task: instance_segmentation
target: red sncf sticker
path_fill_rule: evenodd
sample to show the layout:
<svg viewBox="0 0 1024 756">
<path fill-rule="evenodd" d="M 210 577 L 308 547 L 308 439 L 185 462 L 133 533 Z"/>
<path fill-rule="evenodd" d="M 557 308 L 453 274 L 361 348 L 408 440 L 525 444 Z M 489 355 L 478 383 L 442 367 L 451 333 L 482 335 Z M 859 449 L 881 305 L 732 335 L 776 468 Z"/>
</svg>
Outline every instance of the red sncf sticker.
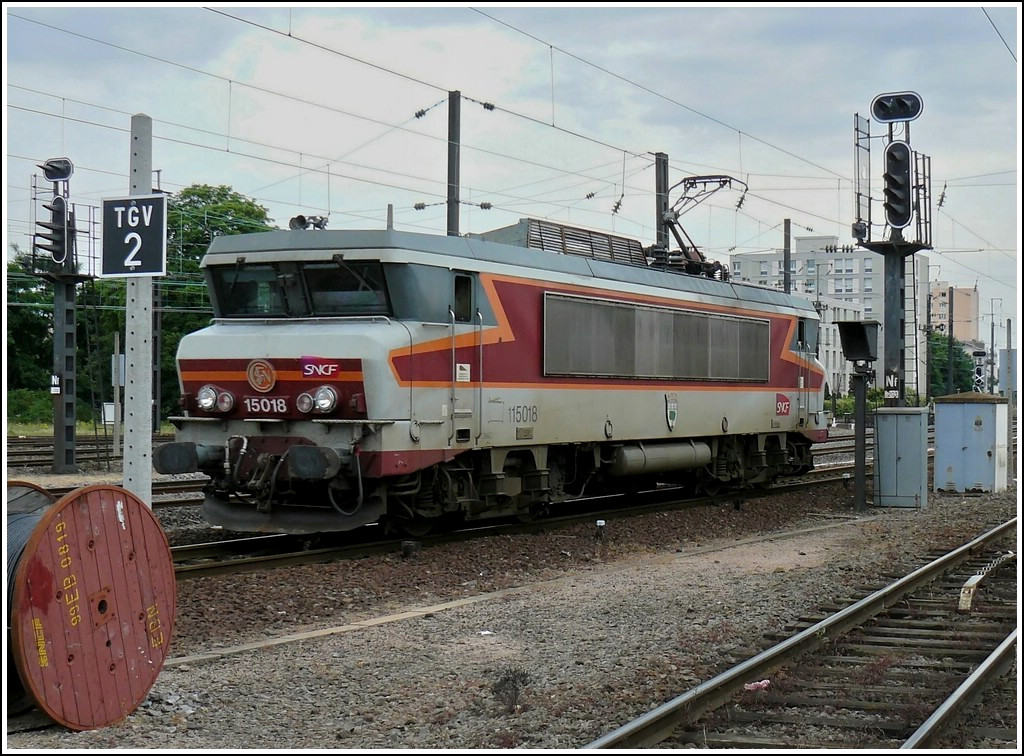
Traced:
<svg viewBox="0 0 1024 756">
<path fill-rule="evenodd" d="M 782 394 L 776 394 L 776 416 L 788 416 L 790 413 L 790 407 L 791 403 L 788 397 Z"/>
</svg>

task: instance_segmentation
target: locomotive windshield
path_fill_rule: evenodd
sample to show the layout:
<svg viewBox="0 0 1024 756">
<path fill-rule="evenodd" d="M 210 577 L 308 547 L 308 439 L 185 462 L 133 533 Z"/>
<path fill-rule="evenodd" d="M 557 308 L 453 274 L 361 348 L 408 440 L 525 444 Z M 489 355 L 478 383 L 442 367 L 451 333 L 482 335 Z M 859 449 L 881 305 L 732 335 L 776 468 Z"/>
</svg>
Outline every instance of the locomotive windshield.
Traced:
<svg viewBox="0 0 1024 756">
<path fill-rule="evenodd" d="M 271 265 L 247 265 L 240 262 L 234 266 L 216 267 L 210 269 L 213 286 L 221 315 L 225 317 L 280 317 L 288 314 L 284 292 L 279 282 L 276 268 Z"/>
<path fill-rule="evenodd" d="M 313 315 L 327 316 L 334 315 L 387 315 L 389 311 L 382 267 L 378 262 L 342 262 L 326 264 L 306 263 L 302 268 L 307 290 L 310 295 Z"/>
<path fill-rule="evenodd" d="M 257 317 L 261 318 L 388 315 L 390 311 L 383 270 L 380 262 L 366 261 L 301 262 L 250 264 L 240 260 L 235 265 L 213 266 L 208 269 L 218 318 Z"/>
</svg>

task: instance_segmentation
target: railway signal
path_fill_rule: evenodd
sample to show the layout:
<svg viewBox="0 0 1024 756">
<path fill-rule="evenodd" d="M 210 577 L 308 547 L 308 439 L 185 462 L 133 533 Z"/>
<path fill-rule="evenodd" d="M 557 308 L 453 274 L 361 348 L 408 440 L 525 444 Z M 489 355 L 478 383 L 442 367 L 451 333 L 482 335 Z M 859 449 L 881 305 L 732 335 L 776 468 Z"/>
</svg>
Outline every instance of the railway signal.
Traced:
<svg viewBox="0 0 1024 756">
<path fill-rule="evenodd" d="M 36 231 L 33 244 L 36 249 L 42 252 L 48 253 L 53 261 L 61 266 L 68 257 L 70 239 L 74 238 L 72 232 L 73 222 L 67 206 L 67 201 L 63 196 L 55 195 L 50 202 L 43 205 L 44 209 L 50 211 L 49 219 L 35 221 L 41 230 Z"/>
<path fill-rule="evenodd" d="M 905 92 L 884 93 L 875 97 L 871 105 L 872 115 L 876 121 L 883 123 L 901 122 L 913 120 L 920 116 L 923 110 L 923 100 L 916 92 L 904 91 Z"/>
<path fill-rule="evenodd" d="M 53 397 L 54 425 L 54 456 L 53 473 L 75 472 L 76 381 L 75 338 L 77 318 L 76 307 L 76 285 L 90 276 L 79 271 L 76 250 L 75 216 L 70 198 L 69 180 L 75 170 L 72 161 L 66 157 L 49 158 L 38 166 L 43 172 L 45 180 L 52 184 L 52 197 L 36 193 L 36 179 L 33 175 L 33 209 L 37 201 L 42 201 L 42 209 L 36 214 L 32 246 L 32 273 L 53 283 L 54 300 L 53 321 L 53 370 L 51 374 L 50 392 Z M 44 255 L 52 259 L 53 265 L 46 263 Z"/>
<path fill-rule="evenodd" d="M 983 393 L 985 388 L 984 359 L 988 354 L 983 350 L 976 350 L 971 353 L 974 358 L 974 369 L 972 390 L 976 392 Z"/>
<path fill-rule="evenodd" d="M 51 158 L 42 164 L 38 164 L 38 167 L 42 169 L 46 180 L 51 182 L 68 181 L 73 174 L 73 163 L 68 157 L 60 157 L 58 158 Z"/>
<path fill-rule="evenodd" d="M 904 228 L 910 224 L 913 212 L 913 199 L 912 172 L 913 154 L 908 143 L 904 141 L 894 140 L 886 146 L 884 156 L 884 197 L 883 204 L 887 223 L 893 228 Z"/>
</svg>

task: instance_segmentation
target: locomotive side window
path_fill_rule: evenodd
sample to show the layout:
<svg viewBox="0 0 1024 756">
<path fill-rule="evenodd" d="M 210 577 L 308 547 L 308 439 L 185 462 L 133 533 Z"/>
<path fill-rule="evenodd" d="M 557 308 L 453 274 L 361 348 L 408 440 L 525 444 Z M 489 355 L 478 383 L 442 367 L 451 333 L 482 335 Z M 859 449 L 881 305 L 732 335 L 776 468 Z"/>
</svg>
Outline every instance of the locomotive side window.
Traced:
<svg viewBox="0 0 1024 756">
<path fill-rule="evenodd" d="M 472 278 L 469 276 L 456 274 L 454 280 L 454 304 L 453 308 L 456 322 L 472 322 Z"/>
<path fill-rule="evenodd" d="M 313 315 L 329 316 L 389 315 L 389 306 L 381 263 L 357 261 L 341 263 L 308 263 L 303 266 L 302 271 L 311 301 Z"/>
</svg>

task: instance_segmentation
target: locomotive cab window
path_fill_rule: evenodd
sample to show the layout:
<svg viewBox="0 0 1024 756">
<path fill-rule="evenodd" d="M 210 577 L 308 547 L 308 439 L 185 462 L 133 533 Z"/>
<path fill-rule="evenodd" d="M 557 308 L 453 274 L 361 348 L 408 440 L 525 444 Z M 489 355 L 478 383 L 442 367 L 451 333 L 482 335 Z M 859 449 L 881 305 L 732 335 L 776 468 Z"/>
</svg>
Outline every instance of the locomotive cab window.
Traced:
<svg viewBox="0 0 1024 756">
<path fill-rule="evenodd" d="M 347 316 L 388 315 L 390 311 L 382 267 L 380 263 L 357 261 L 352 262 L 341 261 L 329 263 L 308 263 L 303 266 L 303 275 L 312 306 L 312 314 L 322 316 Z"/>
<path fill-rule="evenodd" d="M 236 265 L 211 267 L 209 272 L 219 317 L 276 317 L 288 315 L 286 297 L 275 267 L 270 265 L 246 265 L 240 260 Z"/>
<path fill-rule="evenodd" d="M 797 327 L 795 336 L 796 340 L 794 347 L 800 350 L 817 353 L 819 332 L 819 325 L 818 321 L 800 318 L 797 323 Z"/>
</svg>

